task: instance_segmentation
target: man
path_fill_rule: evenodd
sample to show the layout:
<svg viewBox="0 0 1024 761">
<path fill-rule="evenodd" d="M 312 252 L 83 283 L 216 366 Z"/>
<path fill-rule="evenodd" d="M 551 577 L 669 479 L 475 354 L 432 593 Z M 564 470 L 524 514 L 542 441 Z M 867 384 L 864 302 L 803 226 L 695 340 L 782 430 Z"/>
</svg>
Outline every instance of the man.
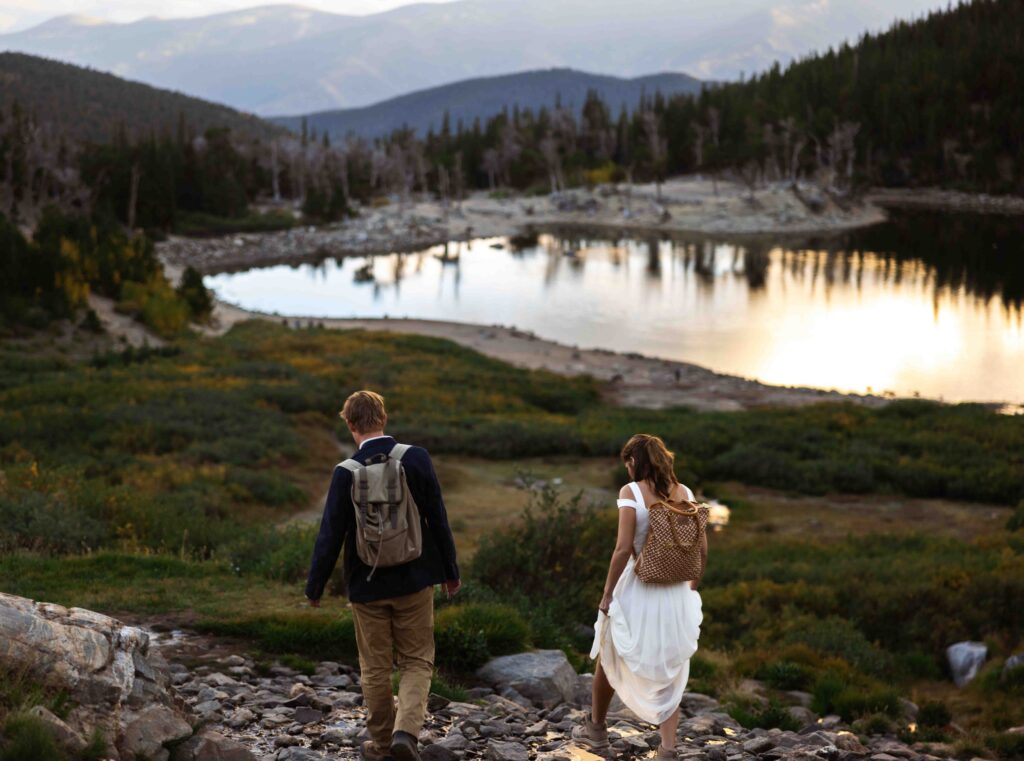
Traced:
<svg viewBox="0 0 1024 761">
<path fill-rule="evenodd" d="M 450 598 L 461 588 L 455 548 L 437 477 L 427 451 L 411 446 L 401 458 L 410 492 L 420 513 L 423 552 L 417 559 L 397 566 L 372 568 L 358 557 L 355 507 L 352 500 L 353 473 L 344 467 L 335 468 L 313 554 L 305 595 L 316 608 L 344 545 L 344 575 L 354 617 L 364 702 L 368 710 L 367 724 L 372 739 L 361 745 L 363 761 L 381 761 L 389 755 L 397 761 L 420 761 L 417 738 L 423 725 L 433 668 L 434 652 L 433 625 L 433 586 L 441 583 Z M 383 432 L 388 421 L 382 396 L 366 390 L 353 393 L 346 401 L 341 413 L 358 448 L 352 459 L 361 464 L 391 452 L 397 441 Z M 391 680 L 395 653 L 401 678 L 396 713 Z"/>
</svg>

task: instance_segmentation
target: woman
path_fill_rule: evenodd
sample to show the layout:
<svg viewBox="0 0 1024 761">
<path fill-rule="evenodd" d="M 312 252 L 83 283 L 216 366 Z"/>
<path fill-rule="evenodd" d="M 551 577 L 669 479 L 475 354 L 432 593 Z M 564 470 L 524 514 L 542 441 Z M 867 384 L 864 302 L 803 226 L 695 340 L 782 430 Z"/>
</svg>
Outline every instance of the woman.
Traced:
<svg viewBox="0 0 1024 761">
<path fill-rule="evenodd" d="M 696 651 L 702 617 L 700 596 L 696 590 L 700 579 L 669 585 L 644 584 L 637 576 L 633 566 L 648 534 L 648 506 L 658 502 L 694 501 L 692 490 L 676 481 L 673 468 L 674 456 L 659 437 L 640 433 L 630 438 L 620 454 L 632 481 L 621 489 L 618 501 L 619 513 L 618 534 L 595 627 L 596 632 L 591 658 L 598 658 L 593 685 L 591 717 L 573 731 L 573 738 L 590 749 L 603 750 L 609 745 L 605 720 L 614 693 L 641 719 L 658 726 L 661 739 L 657 759 L 674 759 L 681 698 L 689 676 L 689 660 Z M 701 530 L 702 569 L 706 565 L 707 549 L 706 534 Z M 706 522 L 706 508 L 698 512 L 702 530 Z"/>
</svg>

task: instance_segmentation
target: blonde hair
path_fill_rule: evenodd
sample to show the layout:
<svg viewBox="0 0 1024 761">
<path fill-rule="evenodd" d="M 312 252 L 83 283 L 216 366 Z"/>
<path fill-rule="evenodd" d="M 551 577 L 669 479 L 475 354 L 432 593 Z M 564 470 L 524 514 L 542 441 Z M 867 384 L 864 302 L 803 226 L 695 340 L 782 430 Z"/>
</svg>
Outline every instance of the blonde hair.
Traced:
<svg viewBox="0 0 1024 761">
<path fill-rule="evenodd" d="M 365 433 L 382 430 L 387 422 L 384 399 L 381 395 L 369 390 L 361 390 L 353 393 L 346 400 L 340 414 L 352 430 L 358 433 Z"/>
<path fill-rule="evenodd" d="M 662 439 L 651 434 L 636 434 L 628 440 L 621 451 L 621 458 L 624 463 L 629 460 L 633 460 L 633 476 L 636 481 L 648 481 L 656 495 L 664 499 L 669 499 L 678 481 L 675 476 L 674 467 L 674 453 L 668 450 Z"/>
</svg>

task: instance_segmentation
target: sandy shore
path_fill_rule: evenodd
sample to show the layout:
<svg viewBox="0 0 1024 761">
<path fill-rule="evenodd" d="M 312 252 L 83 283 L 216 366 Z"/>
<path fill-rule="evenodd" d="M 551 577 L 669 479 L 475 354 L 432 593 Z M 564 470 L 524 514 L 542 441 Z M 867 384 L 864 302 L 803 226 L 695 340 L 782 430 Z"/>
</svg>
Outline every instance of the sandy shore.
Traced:
<svg viewBox="0 0 1024 761">
<path fill-rule="evenodd" d="M 883 397 L 849 394 L 808 388 L 773 386 L 736 376 L 717 373 L 695 364 L 601 350 L 580 349 L 537 337 L 533 334 L 504 326 L 488 326 L 454 322 L 413 319 L 330 319 L 315 317 L 282 317 L 253 312 L 222 302 L 217 302 L 212 323 L 206 330 L 211 335 L 221 334 L 242 320 L 265 319 L 297 328 L 313 325 L 336 329 L 358 329 L 407 333 L 443 338 L 519 367 L 547 370 L 565 376 L 589 375 L 605 383 L 608 401 L 625 406 L 659 409 L 675 406 L 686 406 L 704 410 L 733 411 L 765 406 L 800 406 L 827 401 L 845 400 L 872 406 L 882 406 L 889 400 Z"/>
<path fill-rule="evenodd" d="M 804 185 L 796 192 L 787 185 L 768 186 L 751 193 L 740 184 L 679 177 L 664 184 L 659 191 L 652 185 L 624 187 L 603 186 L 593 190 L 574 190 L 555 196 L 501 198 L 478 192 L 455 207 L 445 208 L 435 200 L 412 201 L 362 210 L 358 218 L 334 225 L 295 228 L 273 233 L 251 233 L 204 239 L 173 237 L 157 246 L 163 261 L 180 266 L 192 266 L 206 274 L 280 264 L 316 262 L 326 258 L 421 250 L 451 241 L 519 235 L 545 229 L 578 230 L 615 237 L 652 235 L 667 236 L 699 235 L 738 239 L 771 235 L 775 240 L 833 233 L 885 221 L 885 211 L 871 203 L 840 203 L 813 187 Z"/>
</svg>

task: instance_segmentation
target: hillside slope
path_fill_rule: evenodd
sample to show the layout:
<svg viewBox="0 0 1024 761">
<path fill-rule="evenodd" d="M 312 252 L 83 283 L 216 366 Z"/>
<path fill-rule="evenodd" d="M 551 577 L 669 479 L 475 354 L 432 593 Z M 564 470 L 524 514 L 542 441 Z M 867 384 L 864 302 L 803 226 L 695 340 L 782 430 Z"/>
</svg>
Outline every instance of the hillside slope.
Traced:
<svg viewBox="0 0 1024 761">
<path fill-rule="evenodd" d="M 34 114 L 40 122 L 53 125 L 59 133 L 76 140 L 103 142 L 110 140 L 122 123 L 129 134 L 142 135 L 174 128 L 183 116 L 188 126 L 201 131 L 211 127 L 225 127 L 257 137 L 265 138 L 284 133 L 283 128 L 228 107 L 77 66 L 18 53 L 0 53 L 0 112 L 8 112 L 15 103 Z"/>
<path fill-rule="evenodd" d="M 372 138 L 403 127 L 412 127 L 422 136 L 432 127 L 438 131 L 447 113 L 453 131 L 460 121 L 468 128 L 476 118 L 485 119 L 513 107 L 536 109 L 552 106 L 558 101 L 578 114 L 589 91 L 594 90 L 616 114 L 621 107 L 634 108 L 644 94 L 651 95 L 657 92 L 667 95 L 698 93 L 704 84 L 687 74 L 665 73 L 629 79 L 598 75 L 563 68 L 526 72 L 496 77 L 476 78 L 408 94 L 367 107 L 320 112 L 308 115 L 270 118 L 274 122 L 298 131 L 304 118 L 319 132 L 327 131 L 335 140 L 351 134 Z"/>
</svg>

